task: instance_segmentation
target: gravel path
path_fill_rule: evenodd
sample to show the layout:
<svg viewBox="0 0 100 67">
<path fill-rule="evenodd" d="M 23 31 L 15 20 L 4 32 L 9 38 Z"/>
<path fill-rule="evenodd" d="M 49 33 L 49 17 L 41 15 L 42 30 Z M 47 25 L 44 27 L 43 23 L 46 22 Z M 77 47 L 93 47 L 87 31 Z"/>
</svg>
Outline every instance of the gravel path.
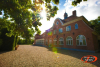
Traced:
<svg viewBox="0 0 100 67">
<path fill-rule="evenodd" d="M 5 52 L 0 52 L 0 67 L 100 67 L 100 53 L 90 53 L 82 52 L 74 51 L 66 50 L 62 50 L 58 49 L 58 53 L 55 53 L 51 51 L 53 50 L 45 47 L 38 46 L 26 45 L 19 45 L 19 46 L 18 50 L 11 51 Z M 81 57 L 85 56 L 87 55 L 93 55 L 98 57 L 97 61 L 92 63 L 83 63 L 83 61 L 81 61 Z"/>
</svg>

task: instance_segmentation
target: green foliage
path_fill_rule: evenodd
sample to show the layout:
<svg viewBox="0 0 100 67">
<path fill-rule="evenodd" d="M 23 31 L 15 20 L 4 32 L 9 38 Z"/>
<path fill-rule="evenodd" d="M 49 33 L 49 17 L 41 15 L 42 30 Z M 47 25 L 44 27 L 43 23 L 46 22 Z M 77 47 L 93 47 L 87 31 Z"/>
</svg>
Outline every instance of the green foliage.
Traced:
<svg viewBox="0 0 100 67">
<path fill-rule="evenodd" d="M 0 35 L 0 39 L 1 37 L 0 42 L 1 42 L 0 45 L 0 51 L 6 51 L 13 50 L 15 46 L 15 44 L 14 39 L 15 41 L 14 36 L 8 37 L 7 38 L 6 33 L 10 32 L 6 30 L 8 29 L 4 28 L 0 30 L 2 33 Z"/>
<path fill-rule="evenodd" d="M 0 39 L 0 48 L 2 44 L 3 43 L 2 39 Z"/>
<path fill-rule="evenodd" d="M 76 5 L 81 3 L 79 2 L 86 1 L 88 0 L 74 0 L 73 2 L 72 0 L 72 5 L 74 6 L 78 6 Z"/>
<path fill-rule="evenodd" d="M 53 6 L 53 7 L 49 4 L 48 3 L 46 7 L 48 8 L 46 8 L 47 14 L 47 20 L 50 20 L 50 18 L 55 16 L 56 13 L 57 15 L 57 10 L 58 10 L 57 6 Z"/>
<path fill-rule="evenodd" d="M 42 9 L 41 5 L 45 3 L 43 2 L 45 1 L 47 5 L 46 7 L 48 6 L 49 3 L 50 5 L 51 0 L 38 0 L 40 2 L 36 2 L 36 0 L 33 0 L 33 4 L 31 0 L 4 0 L 6 1 L 2 0 L 0 2 L 0 13 L 3 9 L 4 13 L 3 19 L 2 21 L 0 21 L 4 24 L 1 25 L 3 28 L 3 25 L 6 25 L 7 30 L 10 31 L 10 32 L 5 35 L 11 36 L 10 37 L 14 35 L 15 36 L 22 35 L 23 37 L 28 30 L 29 27 L 31 30 L 32 31 L 35 31 L 32 33 L 37 32 L 39 35 L 41 32 L 38 27 L 39 26 L 43 25 L 40 23 L 42 22 L 39 22 L 41 18 L 39 15 L 39 14 L 42 10 Z M 52 9 L 48 8 L 46 9 L 51 9 L 48 11 L 48 15 L 49 14 L 51 15 L 47 16 L 47 18 L 49 21 L 51 17 L 54 17 L 57 12 L 58 8 L 55 6 L 51 8 Z M 59 2 L 59 0 L 52 0 L 55 4 L 58 4 Z M 7 21 L 6 20 L 9 18 L 12 18 L 8 21 L 10 22 L 7 24 L 6 22 L 9 22 Z M 29 9 L 33 10 L 33 12 L 29 10 Z M 2 22 L 4 21 L 3 20 L 5 21 L 6 21 L 5 23 Z M 34 29 L 32 29 L 32 27 L 36 28 Z M 54 11 L 56 12 L 53 12 Z"/>
<path fill-rule="evenodd" d="M 100 35 L 100 15 L 97 19 L 93 20 L 90 21 L 91 25 L 97 34 Z"/>
<path fill-rule="evenodd" d="M 34 40 L 30 39 L 24 39 L 26 40 L 19 39 L 18 42 L 18 44 L 33 44 Z"/>
<path fill-rule="evenodd" d="M 1 11 L 3 10 L 4 13 L 3 18 L 0 18 L 0 44 L 2 44 L 0 48 L 0 50 L 12 50 L 17 44 L 18 36 L 22 36 L 22 37 L 26 38 L 26 40 L 22 42 L 29 43 L 31 43 L 30 37 L 32 37 L 35 32 L 39 34 L 41 33 L 41 32 L 38 27 L 39 26 L 43 25 L 40 23 L 42 22 L 39 22 L 41 18 L 39 15 L 39 14 L 42 10 L 42 9 L 41 5 L 45 3 L 45 1 L 47 5 L 46 6 L 49 15 L 47 15 L 47 20 L 50 20 L 50 18 L 56 16 L 54 15 L 58 13 L 57 12 L 58 8 L 55 6 L 51 6 L 51 8 L 47 7 L 48 5 L 49 3 L 50 5 L 51 0 L 43 0 L 39 0 L 39 2 L 36 2 L 36 0 L 33 0 L 33 4 L 31 0 L 0 0 L 0 14 L 2 14 Z M 58 4 L 59 2 L 59 0 L 52 0 L 55 4 Z M 34 30 L 33 28 L 34 26 Z M 30 11 L 31 10 L 33 11 Z"/>
</svg>

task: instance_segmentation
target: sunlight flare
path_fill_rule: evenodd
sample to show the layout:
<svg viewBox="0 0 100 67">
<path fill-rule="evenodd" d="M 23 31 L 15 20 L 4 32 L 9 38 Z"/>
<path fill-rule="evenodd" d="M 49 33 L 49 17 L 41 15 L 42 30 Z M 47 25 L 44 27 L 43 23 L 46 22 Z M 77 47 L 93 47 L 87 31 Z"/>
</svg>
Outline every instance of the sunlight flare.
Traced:
<svg viewBox="0 0 100 67">
<path fill-rule="evenodd" d="M 45 4 L 41 5 L 43 9 L 40 13 L 40 15 L 45 21 L 46 19 L 46 13 L 45 8 Z"/>
</svg>

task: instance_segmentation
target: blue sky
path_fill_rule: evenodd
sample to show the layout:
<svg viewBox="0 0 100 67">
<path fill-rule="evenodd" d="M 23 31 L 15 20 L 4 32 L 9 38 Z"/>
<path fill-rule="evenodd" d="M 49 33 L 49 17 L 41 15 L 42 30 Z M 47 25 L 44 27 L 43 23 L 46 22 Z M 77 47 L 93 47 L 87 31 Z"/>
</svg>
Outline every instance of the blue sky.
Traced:
<svg viewBox="0 0 100 67">
<path fill-rule="evenodd" d="M 57 5 L 59 9 L 57 12 L 58 13 L 54 16 L 56 17 L 51 18 L 49 22 L 48 20 L 47 22 L 46 17 L 43 17 L 42 21 L 41 19 L 42 26 L 39 27 L 40 31 L 41 29 L 41 34 L 44 32 L 46 32 L 44 31 L 52 27 L 55 19 L 58 18 L 64 19 L 64 16 L 63 18 L 65 11 L 66 9 L 66 11 L 68 15 L 68 16 L 72 15 L 72 11 L 76 10 L 77 16 L 82 16 L 83 15 L 88 21 L 96 19 L 99 15 L 100 17 L 100 0 L 89 0 L 85 2 L 82 2 L 75 7 L 74 8 L 71 4 L 73 0 L 60 0 L 60 1 L 59 5 Z M 52 2 L 51 5 L 54 5 Z"/>
<path fill-rule="evenodd" d="M 72 15 L 72 11 L 76 10 L 77 16 L 82 16 L 83 15 L 88 21 L 96 19 L 99 15 L 100 17 L 100 0 L 89 0 L 85 2 L 82 2 L 75 7 L 71 5 L 71 4 L 73 0 L 60 0 L 60 1 L 59 5 L 57 5 L 55 6 L 58 6 L 59 10 L 58 10 L 56 15 L 54 16 L 56 17 L 51 18 L 50 21 L 47 21 L 46 19 L 46 15 L 45 8 L 42 9 L 44 9 L 42 13 L 41 11 L 41 16 L 44 18 L 39 21 L 43 24 L 40 26 L 39 27 L 40 31 L 41 29 L 41 35 L 43 33 L 47 30 L 52 27 L 54 22 L 56 18 L 59 18 L 64 19 L 64 16 L 63 18 L 65 11 L 66 11 L 68 15 L 68 16 Z M 56 4 L 51 3 L 51 5 L 55 5 Z M 41 5 L 44 6 L 46 5 Z"/>
</svg>

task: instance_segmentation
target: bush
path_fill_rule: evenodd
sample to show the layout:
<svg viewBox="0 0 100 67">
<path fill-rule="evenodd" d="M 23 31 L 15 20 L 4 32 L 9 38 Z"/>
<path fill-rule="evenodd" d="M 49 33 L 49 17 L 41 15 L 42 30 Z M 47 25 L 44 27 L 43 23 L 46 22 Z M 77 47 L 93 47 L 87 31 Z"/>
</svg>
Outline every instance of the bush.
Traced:
<svg viewBox="0 0 100 67">
<path fill-rule="evenodd" d="M 24 40 L 20 39 L 18 40 L 18 44 L 28 44 L 26 45 L 30 44 L 33 44 L 34 40 L 28 39 Z"/>
<path fill-rule="evenodd" d="M 9 33 L 9 32 L 6 28 L 2 28 L 4 29 L 0 30 L 0 32 L 2 32 L 0 35 L 1 41 L 0 39 L 1 46 L 0 47 L 0 51 L 8 51 L 13 50 L 16 44 L 15 45 L 15 40 L 16 40 L 14 36 L 9 37 L 5 35 L 7 34 L 5 33 Z"/>
<path fill-rule="evenodd" d="M 1 46 L 3 41 L 2 40 L 1 38 L 0 40 L 0 46 Z"/>
</svg>

